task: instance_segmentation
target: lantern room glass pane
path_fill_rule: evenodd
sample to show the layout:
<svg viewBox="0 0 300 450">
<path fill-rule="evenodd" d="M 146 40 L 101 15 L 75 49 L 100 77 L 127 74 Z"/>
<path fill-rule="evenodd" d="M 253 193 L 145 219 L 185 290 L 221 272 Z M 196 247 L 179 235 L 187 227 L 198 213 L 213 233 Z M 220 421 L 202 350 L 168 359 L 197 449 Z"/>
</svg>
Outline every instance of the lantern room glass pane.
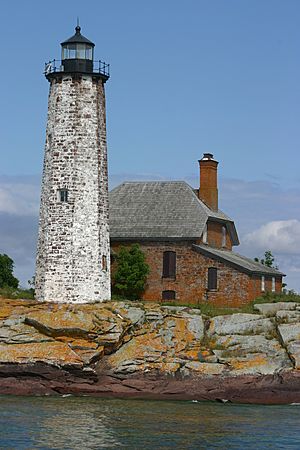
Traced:
<svg viewBox="0 0 300 450">
<path fill-rule="evenodd" d="M 76 47 L 76 58 L 79 59 L 85 59 L 85 46 L 86 48 L 85 44 L 77 44 Z"/>
<path fill-rule="evenodd" d="M 86 44 L 74 43 L 72 44 L 65 44 L 62 48 L 62 60 L 71 59 L 82 59 L 93 60 L 93 47 Z"/>
<path fill-rule="evenodd" d="M 67 59 L 68 59 L 68 49 L 65 47 L 63 47 L 62 50 L 62 60 Z"/>
<path fill-rule="evenodd" d="M 88 46 L 87 44 L 86 49 L 85 58 L 91 60 L 93 60 L 93 50 L 92 46 Z"/>
<path fill-rule="evenodd" d="M 76 57 L 76 44 L 67 44 L 69 45 L 65 45 L 62 49 L 62 59 L 75 59 Z"/>
<path fill-rule="evenodd" d="M 68 59 L 75 59 L 76 57 L 76 50 L 74 49 L 69 49 Z"/>
</svg>

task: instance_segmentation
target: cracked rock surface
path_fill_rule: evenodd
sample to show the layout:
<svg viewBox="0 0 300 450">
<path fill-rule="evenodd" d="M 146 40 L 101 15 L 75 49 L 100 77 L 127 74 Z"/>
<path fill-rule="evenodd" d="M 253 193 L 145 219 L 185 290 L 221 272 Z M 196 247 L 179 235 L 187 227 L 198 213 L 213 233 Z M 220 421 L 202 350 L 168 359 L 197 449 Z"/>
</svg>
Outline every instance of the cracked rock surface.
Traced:
<svg viewBox="0 0 300 450">
<path fill-rule="evenodd" d="M 254 399 L 261 395 L 265 402 L 267 398 L 277 399 L 300 398 L 300 311 L 297 303 L 257 304 L 257 314 L 235 314 L 218 316 L 211 318 L 202 315 L 199 309 L 132 302 L 111 302 L 79 305 L 69 304 L 37 303 L 32 301 L 0 299 L 0 393 L 59 393 L 72 392 L 78 394 L 109 395 L 137 395 L 155 398 L 161 397 L 213 399 L 230 397 L 233 401 L 238 398 Z M 246 388 L 239 388 L 239 383 L 245 384 Z"/>
</svg>

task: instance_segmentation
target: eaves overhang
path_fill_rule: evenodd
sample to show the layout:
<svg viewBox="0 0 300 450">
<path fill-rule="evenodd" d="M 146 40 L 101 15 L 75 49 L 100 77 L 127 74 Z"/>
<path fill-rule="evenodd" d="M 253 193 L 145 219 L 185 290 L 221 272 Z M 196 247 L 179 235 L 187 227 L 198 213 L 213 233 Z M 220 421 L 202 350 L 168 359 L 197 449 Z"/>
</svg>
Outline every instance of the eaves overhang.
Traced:
<svg viewBox="0 0 300 450">
<path fill-rule="evenodd" d="M 221 250 L 217 250 L 213 248 L 200 245 L 193 244 L 192 246 L 193 250 L 204 255 L 205 256 L 215 260 L 220 261 L 229 266 L 241 272 L 245 273 L 249 275 L 258 275 L 275 276 L 282 277 L 287 275 L 275 269 L 271 269 L 265 270 L 263 266 L 259 269 L 255 268 L 251 269 L 245 266 L 241 263 L 235 262 L 227 258 L 225 251 Z M 237 255 L 232 252 L 233 256 L 237 257 L 240 255 Z M 224 256 L 220 255 L 221 252 L 224 252 Z"/>
<path fill-rule="evenodd" d="M 195 242 L 200 239 L 198 238 L 200 237 L 195 237 L 175 236 L 177 237 L 171 236 L 147 237 L 137 236 L 133 237 L 133 236 L 128 237 L 120 236 L 110 236 L 111 243 L 112 242 L 140 242 L 144 241 L 151 242 L 149 241 L 155 242 L 159 241 L 160 242 L 168 242 L 177 241 L 175 242 L 184 241 L 188 241 Z"/>
</svg>

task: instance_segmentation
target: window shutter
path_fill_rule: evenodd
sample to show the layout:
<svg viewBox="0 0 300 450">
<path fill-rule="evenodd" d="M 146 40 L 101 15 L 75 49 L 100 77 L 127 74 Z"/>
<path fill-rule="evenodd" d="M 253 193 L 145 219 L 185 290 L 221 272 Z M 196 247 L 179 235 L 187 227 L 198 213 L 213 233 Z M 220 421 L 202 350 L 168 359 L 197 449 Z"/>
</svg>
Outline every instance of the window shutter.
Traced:
<svg viewBox="0 0 300 450">
<path fill-rule="evenodd" d="M 170 252 L 164 252 L 163 255 L 163 277 L 168 277 L 169 271 L 169 260 L 168 253 Z"/>
<path fill-rule="evenodd" d="M 208 271 L 208 290 L 216 290 L 217 288 L 217 269 L 215 268 L 209 268 Z"/>
<path fill-rule="evenodd" d="M 169 255 L 170 265 L 169 276 L 175 278 L 176 274 L 176 253 L 174 252 L 168 252 L 171 254 Z"/>
<path fill-rule="evenodd" d="M 176 274 L 176 252 L 170 251 L 165 251 L 163 255 L 163 274 L 162 276 L 166 278 L 175 278 Z"/>
</svg>

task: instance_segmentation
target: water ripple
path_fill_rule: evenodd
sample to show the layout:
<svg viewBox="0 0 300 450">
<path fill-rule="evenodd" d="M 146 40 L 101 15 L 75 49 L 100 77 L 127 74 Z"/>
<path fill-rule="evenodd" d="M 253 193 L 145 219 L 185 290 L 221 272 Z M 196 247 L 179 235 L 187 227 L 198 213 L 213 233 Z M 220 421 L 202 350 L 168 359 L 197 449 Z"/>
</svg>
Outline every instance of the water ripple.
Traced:
<svg viewBox="0 0 300 450">
<path fill-rule="evenodd" d="M 37 397 L 16 397 L 0 396 L 1 409 L 0 416 L 0 449 L 58 449 L 77 450 L 122 448 L 129 449 L 224 449 L 300 449 L 300 409 L 293 406 L 270 406 L 183 402 L 104 399 L 84 397 L 47 398 Z"/>
</svg>

